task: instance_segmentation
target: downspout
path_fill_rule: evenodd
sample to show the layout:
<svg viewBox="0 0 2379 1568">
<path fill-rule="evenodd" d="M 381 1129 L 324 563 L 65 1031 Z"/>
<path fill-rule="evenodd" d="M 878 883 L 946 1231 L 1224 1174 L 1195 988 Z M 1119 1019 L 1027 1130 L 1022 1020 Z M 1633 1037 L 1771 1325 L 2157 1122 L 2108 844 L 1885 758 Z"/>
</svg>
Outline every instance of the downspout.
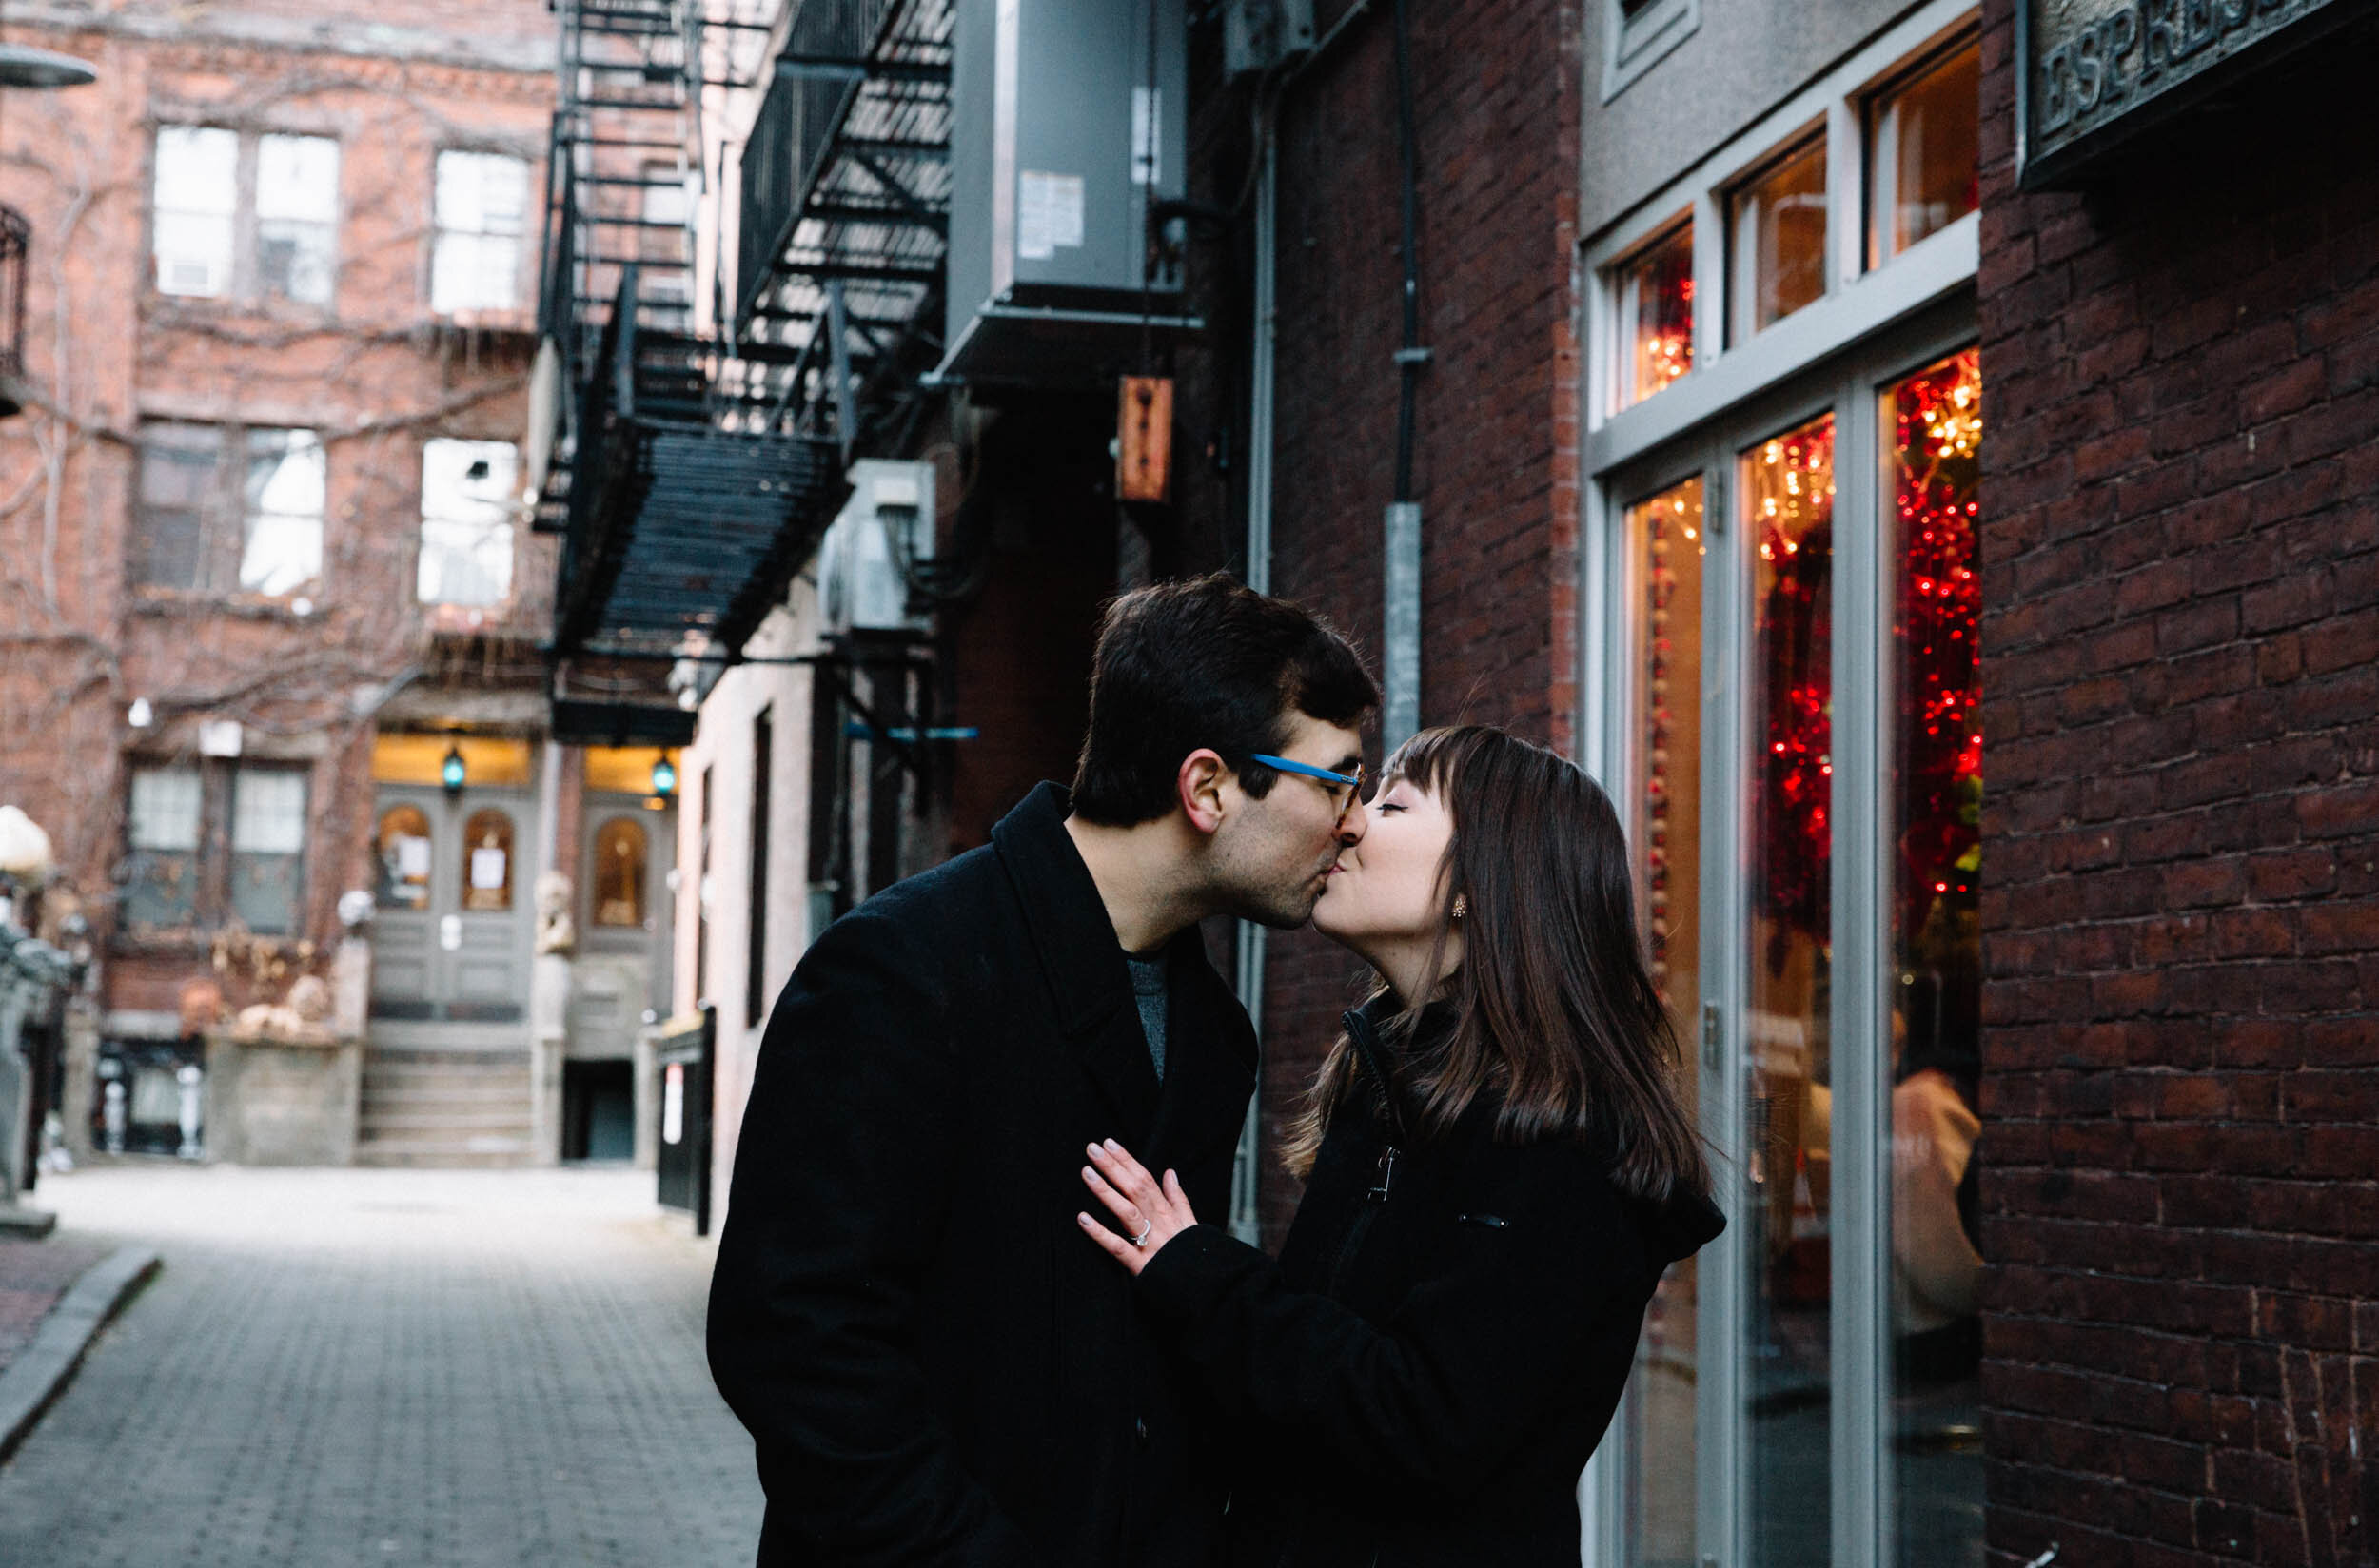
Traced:
<svg viewBox="0 0 2379 1568">
<path fill-rule="evenodd" d="M 1257 593 L 1270 593 L 1276 267 L 1277 142 L 1271 123 L 1264 124 L 1255 210 L 1249 396 L 1248 484 L 1245 582 Z M 1234 1161 L 1229 1225 L 1232 1236 L 1252 1245 L 1259 1242 L 1258 1184 L 1261 1140 L 1258 1111 L 1262 1101 L 1260 1052 L 1257 1091 L 1251 1098 Z M 1238 997 L 1262 1043 L 1266 927 L 1244 919 L 1237 924 L 1235 967 Z"/>
<path fill-rule="evenodd" d="M 1420 342 L 1419 276 L 1417 254 L 1417 159 L 1411 76 L 1408 0 L 1395 0 L 1393 10 L 1394 52 L 1401 172 L 1401 252 L 1403 267 L 1403 343 L 1395 356 L 1400 383 L 1393 496 L 1384 520 L 1383 595 L 1384 598 L 1382 746 L 1390 752 L 1420 727 L 1422 510 L 1412 492 L 1418 380 L 1431 354 Z"/>
</svg>

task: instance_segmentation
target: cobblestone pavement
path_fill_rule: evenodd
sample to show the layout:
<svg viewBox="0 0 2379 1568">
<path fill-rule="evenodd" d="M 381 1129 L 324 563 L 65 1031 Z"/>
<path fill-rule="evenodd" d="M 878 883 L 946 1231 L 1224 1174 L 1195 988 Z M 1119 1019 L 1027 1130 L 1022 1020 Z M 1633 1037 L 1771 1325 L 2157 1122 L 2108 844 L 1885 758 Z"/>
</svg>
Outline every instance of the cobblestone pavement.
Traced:
<svg viewBox="0 0 2379 1568">
<path fill-rule="evenodd" d="M 748 1440 L 709 1382 L 700 1338 L 710 1251 L 654 1210 L 650 1175 L 621 1171 L 269 1171 L 168 1166 L 91 1169 L 44 1180 L 41 1196 L 78 1243 L 149 1245 L 164 1267 L 95 1343 L 77 1377 L 0 1474 L 0 1563 L 35 1568 L 590 1568 L 749 1563 L 761 1508 Z"/>
<path fill-rule="evenodd" d="M 77 1237 L 55 1235 L 40 1240 L 0 1238 L 0 1371 L 4 1371 L 31 1340 L 45 1318 L 87 1268 L 108 1253 L 108 1246 Z M 46 1185 L 39 1195 L 46 1200 L 49 1191 Z"/>
</svg>

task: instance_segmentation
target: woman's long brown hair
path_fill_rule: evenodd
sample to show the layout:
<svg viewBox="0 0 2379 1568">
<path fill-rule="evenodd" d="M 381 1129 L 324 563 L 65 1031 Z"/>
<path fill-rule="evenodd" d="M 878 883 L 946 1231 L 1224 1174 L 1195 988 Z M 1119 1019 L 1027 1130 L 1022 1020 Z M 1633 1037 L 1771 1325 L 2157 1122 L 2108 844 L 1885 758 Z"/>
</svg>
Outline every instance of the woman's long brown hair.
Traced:
<svg viewBox="0 0 2379 1568">
<path fill-rule="evenodd" d="M 1443 864 L 1435 970 L 1452 931 L 1452 901 L 1465 900 L 1463 960 L 1442 995 L 1456 1007 L 1452 1031 L 1399 1068 L 1398 1093 L 1418 1109 L 1417 1135 L 1425 1141 L 1449 1128 L 1484 1092 L 1498 1097 L 1495 1137 L 1512 1145 L 1567 1138 L 1607 1151 L 1621 1189 L 1658 1203 L 1681 1192 L 1706 1196 L 1710 1184 L 1701 1138 L 1676 1093 L 1681 1056 L 1673 1026 L 1649 974 L 1637 932 L 1626 842 L 1608 797 L 1580 768 L 1551 752 L 1488 726 L 1425 730 L 1406 742 L 1385 764 L 1383 789 L 1401 777 L 1428 793 L 1449 810 L 1453 828 Z M 1352 1089 L 1355 1063 L 1350 1042 L 1340 1037 L 1283 1147 L 1285 1162 L 1299 1176 L 1308 1174 L 1332 1114 Z M 1408 1030 L 1416 1007 L 1389 1027 Z"/>
</svg>

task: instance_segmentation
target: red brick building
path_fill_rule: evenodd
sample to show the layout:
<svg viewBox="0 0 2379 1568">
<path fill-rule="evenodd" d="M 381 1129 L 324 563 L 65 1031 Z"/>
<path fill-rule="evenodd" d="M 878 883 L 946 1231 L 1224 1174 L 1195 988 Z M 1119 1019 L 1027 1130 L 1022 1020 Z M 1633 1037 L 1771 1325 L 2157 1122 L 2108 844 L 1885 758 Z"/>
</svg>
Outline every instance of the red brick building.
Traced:
<svg viewBox="0 0 2379 1568">
<path fill-rule="evenodd" d="M 128 1147 L 175 1132 L 170 1094 L 147 1086 L 199 1051 L 192 1029 L 257 1003 L 282 1003 L 300 975 L 336 978 L 339 949 L 367 934 L 378 961 L 346 976 L 344 1031 L 365 1033 L 363 1133 L 382 1157 L 528 1158 L 534 1122 L 526 1000 L 535 881 L 549 867 L 580 880 L 578 925 L 617 947 L 579 852 L 591 821 L 580 753 L 548 747 L 541 640 L 550 628 L 553 552 L 521 504 L 537 297 L 538 213 L 554 103 L 555 26 L 545 6 L 395 6 L 14 7 L 7 37 L 88 60 L 96 86 L 9 99 L 0 129 L 0 197 L 30 220 L 25 413 L 2 427 L 0 791 L 50 831 L 66 886 L 99 933 L 97 1052 L 128 1093 Z M 604 1027 L 624 1070 L 652 930 L 637 925 L 623 1022 Z M 77 1134 L 111 1141 L 88 1059 L 68 1088 Z M 379 914 L 351 938 L 339 908 L 351 890 L 375 895 Z M 604 813 L 641 815 L 642 778 Z M 465 1077 L 489 1091 L 434 1107 Z"/>
</svg>

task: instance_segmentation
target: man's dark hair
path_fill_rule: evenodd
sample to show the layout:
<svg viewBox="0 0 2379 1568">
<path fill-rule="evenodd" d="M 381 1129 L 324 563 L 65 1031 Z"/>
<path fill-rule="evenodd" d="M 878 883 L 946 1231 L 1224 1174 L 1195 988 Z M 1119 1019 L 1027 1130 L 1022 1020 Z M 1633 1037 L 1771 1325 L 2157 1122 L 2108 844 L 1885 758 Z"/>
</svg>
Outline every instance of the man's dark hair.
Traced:
<svg viewBox="0 0 2379 1568">
<path fill-rule="evenodd" d="M 1222 574 L 1143 588 L 1115 598 L 1105 613 L 1094 655 L 1089 724 L 1072 788 L 1072 810 L 1089 823 L 1126 827 L 1163 816 L 1175 805 L 1177 770 L 1190 752 L 1209 747 L 1236 771 L 1248 794 L 1261 799 L 1279 774 L 1248 759 L 1254 753 L 1278 753 L 1286 743 L 1293 713 L 1351 728 L 1379 701 L 1377 686 L 1347 641 L 1320 617 L 1293 602 L 1260 595 Z"/>
</svg>

